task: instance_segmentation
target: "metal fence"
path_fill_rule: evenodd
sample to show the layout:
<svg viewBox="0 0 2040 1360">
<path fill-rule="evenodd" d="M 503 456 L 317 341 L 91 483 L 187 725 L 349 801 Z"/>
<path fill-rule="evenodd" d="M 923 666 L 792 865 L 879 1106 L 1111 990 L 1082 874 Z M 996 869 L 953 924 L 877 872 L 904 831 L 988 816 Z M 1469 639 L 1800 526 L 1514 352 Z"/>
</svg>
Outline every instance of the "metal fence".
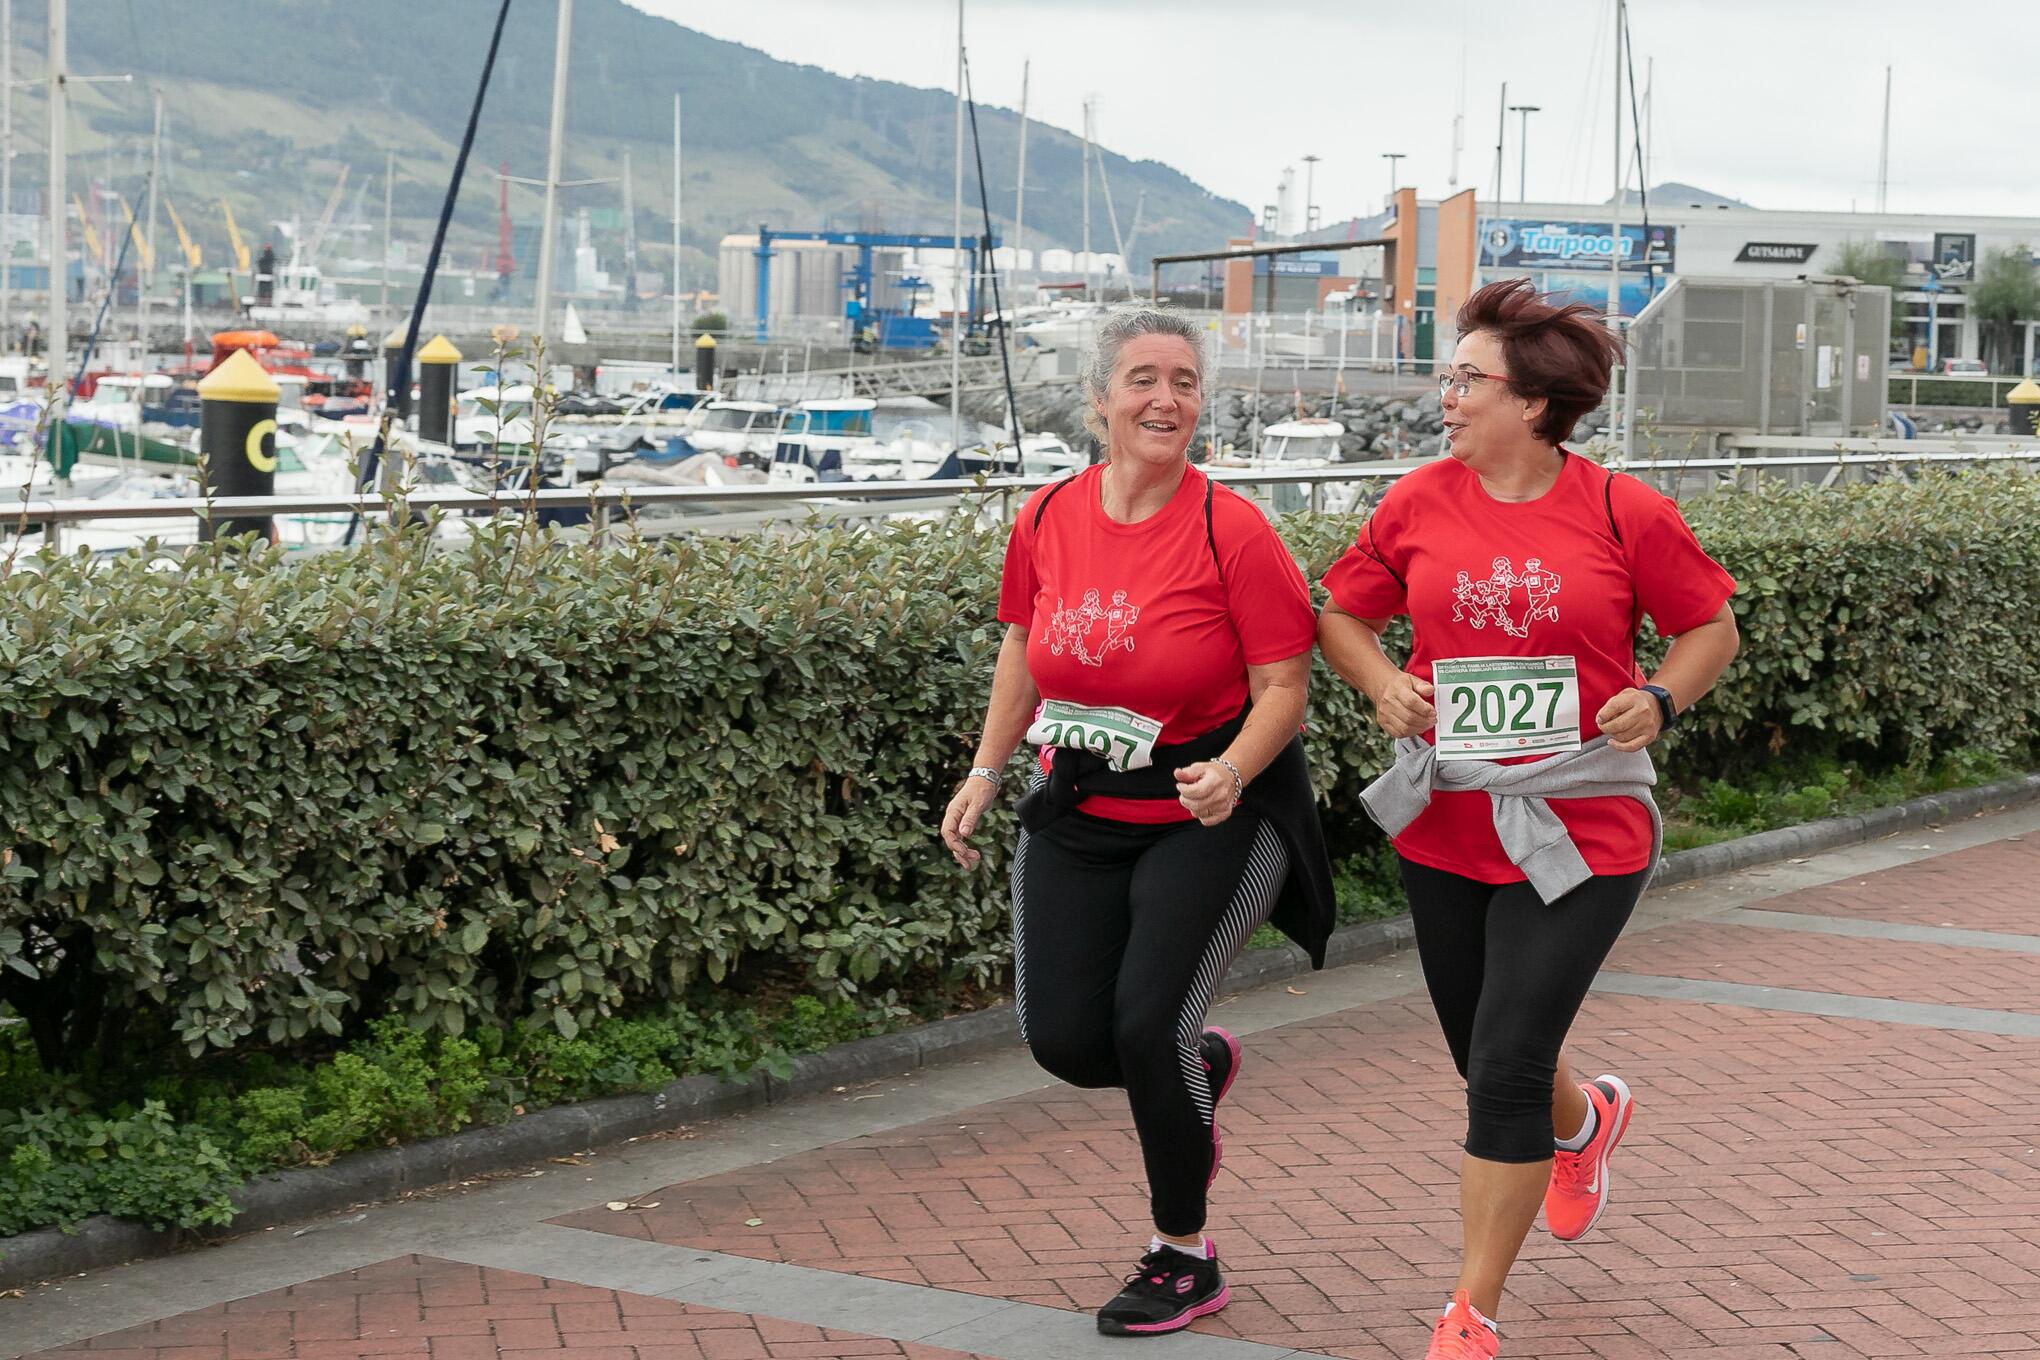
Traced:
<svg viewBox="0 0 2040 1360">
<path fill-rule="evenodd" d="M 1974 408 L 2004 408 L 2009 391 L 2025 380 L 2018 376 L 1963 376 L 1893 373 L 1888 376 L 1887 383 L 1891 404 L 1905 406 L 1944 406 Z"/>
<path fill-rule="evenodd" d="M 170 528 L 158 541 L 173 548 L 196 540 L 203 521 L 298 516 L 370 521 L 437 510 L 453 526 L 471 518 L 580 511 L 593 535 L 748 532 L 775 524 L 871 519 L 972 509 L 992 520 L 1009 520 L 1027 494 L 1055 479 L 1044 477 L 993 477 L 988 479 L 841 483 L 822 489 L 809 485 L 574 488 L 491 494 L 436 487 L 392 498 L 375 494 L 142 500 L 29 500 L 8 507 L 0 524 L 0 544 L 10 543 L 24 525 L 30 530 L 20 548 L 66 547 L 66 528 L 104 521 Z M 1852 441 L 1867 448 L 1776 438 L 1748 442 L 1752 455 L 1609 462 L 1676 497 L 1786 485 L 1830 487 L 1850 482 L 1919 476 L 1930 471 L 1996 466 L 2040 471 L 2040 440 L 1994 441 L 1990 447 L 1961 447 L 1953 441 Z M 1213 481 L 1241 487 L 1270 511 L 1344 512 L 1367 507 L 1390 482 L 1431 460 L 1412 459 L 1299 470 L 1214 470 Z"/>
</svg>

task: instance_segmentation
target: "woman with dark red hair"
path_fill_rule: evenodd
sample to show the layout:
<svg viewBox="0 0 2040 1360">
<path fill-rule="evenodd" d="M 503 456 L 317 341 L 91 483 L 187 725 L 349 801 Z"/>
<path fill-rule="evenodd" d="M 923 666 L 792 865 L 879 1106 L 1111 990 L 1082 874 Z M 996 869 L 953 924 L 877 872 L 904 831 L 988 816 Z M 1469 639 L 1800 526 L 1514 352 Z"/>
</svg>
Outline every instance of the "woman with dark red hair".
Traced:
<svg viewBox="0 0 2040 1360">
<path fill-rule="evenodd" d="M 1578 1082 L 1561 1049 L 1598 969 L 1626 924 L 1658 860 L 1662 837 L 1647 746 L 1712 687 L 1738 649 L 1730 576 L 1701 549 L 1673 503 L 1637 479 L 1607 471 L 1563 447 L 1576 422 L 1604 398 L 1621 343 L 1587 306 L 1556 304 L 1519 278 L 1478 289 L 1458 313 L 1459 343 L 1439 385 L 1450 454 L 1394 484 L 1325 581 L 1331 599 L 1319 618 L 1319 643 L 1332 668 L 1367 696 L 1396 749 L 1396 765 L 1363 793 L 1363 804 L 1395 841 L 1429 993 L 1467 1091 L 1468 1125 L 1461 1179 L 1464 1259 L 1451 1300 L 1433 1331 L 1429 1360 L 1491 1360 L 1499 1345 L 1493 1322 L 1506 1278 L 1542 1203 L 1550 1231 L 1565 1241 L 1585 1235 L 1608 1201 L 1608 1162 L 1634 1110 L 1630 1088 L 1613 1074 Z M 1662 666 L 1647 680 L 1635 661 L 1636 630 L 1645 615 L 1673 642 Z M 1400 667 L 1385 654 L 1379 636 L 1397 613 L 1413 620 L 1412 656 Z"/>
</svg>

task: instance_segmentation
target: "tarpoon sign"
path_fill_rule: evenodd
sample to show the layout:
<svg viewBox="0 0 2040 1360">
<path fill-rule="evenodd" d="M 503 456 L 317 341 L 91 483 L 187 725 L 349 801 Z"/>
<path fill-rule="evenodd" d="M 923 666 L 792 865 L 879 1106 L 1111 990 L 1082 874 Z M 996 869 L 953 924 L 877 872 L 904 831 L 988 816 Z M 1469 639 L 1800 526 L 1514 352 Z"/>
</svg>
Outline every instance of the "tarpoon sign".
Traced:
<svg viewBox="0 0 2040 1360">
<path fill-rule="evenodd" d="M 1550 222 L 1521 219 L 1491 219 L 1482 225 L 1481 264 L 1484 268 L 1531 268 L 1605 269 L 1619 251 L 1621 270 L 1642 272 L 1655 267 L 1670 272 L 1675 264 L 1676 227 L 1652 226 L 1646 234 L 1642 225 L 1623 225 L 1618 243 L 1608 223 Z"/>
</svg>

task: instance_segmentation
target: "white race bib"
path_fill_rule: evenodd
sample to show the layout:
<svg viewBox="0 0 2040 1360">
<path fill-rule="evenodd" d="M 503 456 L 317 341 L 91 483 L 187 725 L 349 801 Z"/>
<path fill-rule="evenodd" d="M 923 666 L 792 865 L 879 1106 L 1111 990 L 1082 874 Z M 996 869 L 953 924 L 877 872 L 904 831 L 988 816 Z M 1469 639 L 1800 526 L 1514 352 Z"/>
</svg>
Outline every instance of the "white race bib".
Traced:
<svg viewBox="0 0 2040 1360">
<path fill-rule="evenodd" d="M 1088 750 L 1103 758 L 1111 769 L 1119 772 L 1151 766 L 1153 749 L 1164 725 L 1132 711 L 1121 707 L 1087 707 L 1065 701 L 1046 700 L 1026 734 L 1026 740 L 1040 746 Z"/>
<path fill-rule="evenodd" d="M 1475 657 L 1436 660 L 1433 664 L 1434 704 L 1438 715 L 1436 753 L 1439 760 L 1487 760 L 1516 756 L 1546 755 L 1579 750 L 1581 745 L 1578 678 L 1574 657 Z"/>
</svg>

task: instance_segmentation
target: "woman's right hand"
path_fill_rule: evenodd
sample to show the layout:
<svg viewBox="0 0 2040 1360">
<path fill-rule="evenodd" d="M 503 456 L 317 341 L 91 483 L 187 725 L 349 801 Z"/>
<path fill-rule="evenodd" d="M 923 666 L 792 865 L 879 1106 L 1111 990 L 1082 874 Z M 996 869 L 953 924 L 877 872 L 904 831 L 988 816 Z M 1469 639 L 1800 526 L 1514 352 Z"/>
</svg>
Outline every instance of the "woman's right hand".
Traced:
<svg viewBox="0 0 2040 1360">
<path fill-rule="evenodd" d="M 1373 697 L 1377 724 L 1389 735 L 1396 738 L 1414 738 L 1436 724 L 1436 709 L 1429 701 L 1434 692 L 1434 685 L 1399 670 Z"/>
<path fill-rule="evenodd" d="M 943 818 L 940 834 L 945 845 L 959 864 L 966 868 L 976 867 L 982 854 L 968 843 L 983 815 L 997 797 L 1000 788 L 988 780 L 975 776 L 967 776 L 951 799 Z"/>
</svg>

